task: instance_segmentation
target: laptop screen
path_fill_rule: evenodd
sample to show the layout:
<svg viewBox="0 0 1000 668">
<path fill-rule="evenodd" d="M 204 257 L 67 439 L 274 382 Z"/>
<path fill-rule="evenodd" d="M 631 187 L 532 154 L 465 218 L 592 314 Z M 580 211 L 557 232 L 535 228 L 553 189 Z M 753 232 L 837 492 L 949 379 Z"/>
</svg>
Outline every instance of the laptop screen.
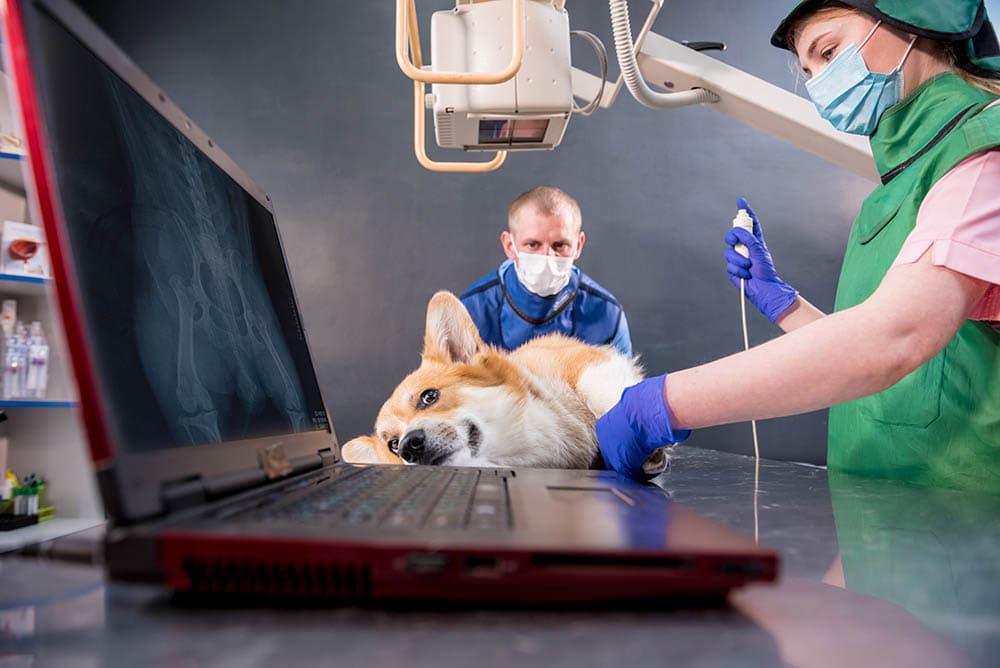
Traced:
<svg viewBox="0 0 1000 668">
<path fill-rule="evenodd" d="M 51 16 L 39 10 L 31 28 L 32 66 L 40 94 L 41 109 L 94 367 L 116 446 L 134 453 L 306 432 L 331 431 L 304 335 L 273 216 L 268 209 Z"/>
</svg>

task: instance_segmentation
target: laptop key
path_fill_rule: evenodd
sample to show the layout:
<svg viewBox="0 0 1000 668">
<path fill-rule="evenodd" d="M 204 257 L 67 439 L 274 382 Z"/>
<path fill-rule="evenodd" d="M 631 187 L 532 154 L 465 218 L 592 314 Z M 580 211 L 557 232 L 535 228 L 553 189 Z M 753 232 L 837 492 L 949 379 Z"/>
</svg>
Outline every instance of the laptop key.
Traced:
<svg viewBox="0 0 1000 668">
<path fill-rule="evenodd" d="M 442 513 L 436 512 L 431 515 L 429 520 L 425 525 L 436 529 L 457 528 L 461 526 L 463 517 L 456 513 Z"/>
<path fill-rule="evenodd" d="M 492 478 L 487 482 L 481 483 L 476 490 L 469 521 L 469 527 L 475 529 L 493 529 L 509 527 L 508 507 L 507 503 L 505 481 L 499 478 Z"/>
<path fill-rule="evenodd" d="M 348 525 L 357 526 L 381 526 L 418 529 L 424 527 L 439 529 L 501 529 L 509 527 L 506 487 L 506 477 L 501 470 L 450 469 L 442 468 L 406 469 L 395 467 L 371 467 L 348 477 L 309 491 L 305 496 L 297 495 L 293 501 L 270 505 L 254 514 L 257 520 L 274 521 L 288 521 L 326 526 Z"/>
</svg>

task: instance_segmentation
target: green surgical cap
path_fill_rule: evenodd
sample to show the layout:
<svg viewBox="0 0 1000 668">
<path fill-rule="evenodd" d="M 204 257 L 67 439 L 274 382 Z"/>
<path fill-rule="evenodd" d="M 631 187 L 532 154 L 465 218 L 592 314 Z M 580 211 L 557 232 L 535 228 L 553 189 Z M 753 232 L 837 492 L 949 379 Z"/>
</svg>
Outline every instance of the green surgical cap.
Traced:
<svg viewBox="0 0 1000 668">
<path fill-rule="evenodd" d="M 1000 72 L 1000 47 L 992 24 L 988 16 L 984 0 L 841 0 L 843 4 L 853 7 L 905 32 L 938 41 L 955 43 L 960 67 L 976 74 L 995 76 Z M 790 49 L 787 39 L 788 32 L 795 23 L 823 6 L 825 0 L 800 0 L 789 12 L 772 36 L 771 43 L 778 48 Z"/>
</svg>

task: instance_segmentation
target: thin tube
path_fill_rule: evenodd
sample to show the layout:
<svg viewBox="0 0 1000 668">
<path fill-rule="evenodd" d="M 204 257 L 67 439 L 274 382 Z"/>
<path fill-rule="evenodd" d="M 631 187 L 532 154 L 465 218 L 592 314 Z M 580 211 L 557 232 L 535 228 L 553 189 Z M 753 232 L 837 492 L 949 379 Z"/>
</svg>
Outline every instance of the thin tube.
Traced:
<svg viewBox="0 0 1000 668">
<path fill-rule="evenodd" d="M 753 503 L 754 525 L 754 537 L 755 545 L 759 540 L 759 511 L 758 507 L 759 485 L 759 473 L 760 457 L 758 436 L 756 420 L 751 420 L 755 464 L 754 475 L 754 490 Z M 740 283 L 742 328 L 744 343 L 744 349 L 749 350 L 748 326 L 747 321 L 745 279 L 741 278 Z"/>
<path fill-rule="evenodd" d="M 574 102 L 573 108 L 573 112 L 582 116 L 591 116 L 600 104 L 604 95 L 607 82 L 607 74 L 608 66 L 607 53 L 603 44 L 597 36 L 590 32 L 579 30 L 570 31 L 570 36 L 579 36 L 586 40 L 593 48 L 599 59 L 601 84 L 596 96 L 584 107 L 577 107 Z"/>
<path fill-rule="evenodd" d="M 627 0 L 609 0 L 609 7 L 618 63 L 626 85 L 635 99 L 645 106 L 657 109 L 669 109 L 703 103 L 714 103 L 720 100 L 718 94 L 705 89 L 695 89 L 674 93 L 659 93 L 650 89 L 639 72 L 630 25 Z"/>
</svg>

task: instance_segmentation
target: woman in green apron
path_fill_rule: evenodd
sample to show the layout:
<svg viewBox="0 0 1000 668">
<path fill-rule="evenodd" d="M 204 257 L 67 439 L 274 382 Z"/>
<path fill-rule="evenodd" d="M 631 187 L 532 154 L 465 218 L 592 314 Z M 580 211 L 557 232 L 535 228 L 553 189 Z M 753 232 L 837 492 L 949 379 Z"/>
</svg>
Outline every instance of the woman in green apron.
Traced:
<svg viewBox="0 0 1000 668">
<path fill-rule="evenodd" d="M 653 378 L 625 391 L 619 404 L 597 422 L 597 435 L 608 466 L 638 479 L 653 473 L 645 459 L 659 446 L 683 441 L 693 428 L 789 415 L 830 407 L 828 463 L 832 470 L 930 485 L 1000 493 L 1000 103 L 1000 48 L 983 0 L 807 0 L 798 3 L 777 29 L 771 43 L 794 52 L 808 80 L 807 88 L 821 115 L 842 131 L 869 136 L 882 182 L 866 200 L 852 228 L 838 288 L 835 313 L 824 315 L 779 278 L 754 216 L 754 233 L 734 229 L 726 237 L 727 245 L 746 244 L 749 258 L 727 250 L 728 270 L 735 285 L 745 279 L 748 298 L 787 334 L 751 350 L 698 367 Z"/>
</svg>

